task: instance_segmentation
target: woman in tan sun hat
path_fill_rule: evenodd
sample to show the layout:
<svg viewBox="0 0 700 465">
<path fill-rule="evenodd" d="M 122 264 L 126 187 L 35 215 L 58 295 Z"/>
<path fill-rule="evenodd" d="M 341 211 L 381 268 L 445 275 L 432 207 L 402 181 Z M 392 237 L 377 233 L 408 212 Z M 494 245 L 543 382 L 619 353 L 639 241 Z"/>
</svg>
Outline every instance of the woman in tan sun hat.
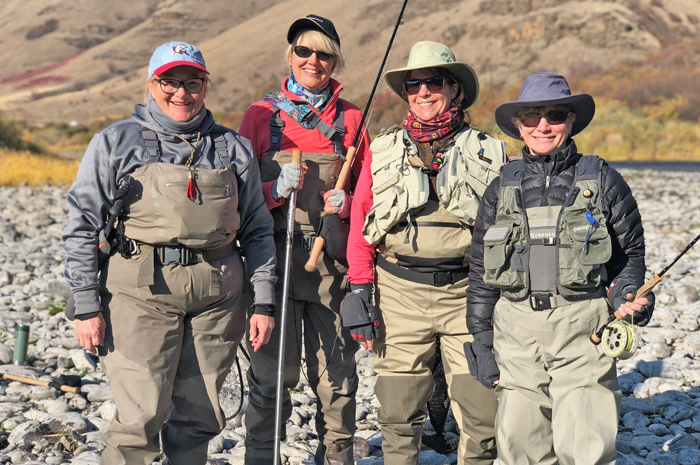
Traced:
<svg viewBox="0 0 700 465">
<path fill-rule="evenodd" d="M 382 433 L 385 464 L 418 464 L 421 434 L 427 414 L 426 404 L 433 390 L 433 369 L 436 351 L 436 337 L 440 338 L 442 357 L 454 414 L 461 428 L 458 464 L 491 463 L 496 456 L 493 424 L 496 408 L 496 395 L 471 377 L 462 344 L 473 340 L 466 327 L 466 294 L 472 231 L 481 195 L 505 162 L 505 145 L 470 126 L 467 110 L 478 96 L 478 81 L 472 67 L 456 60 L 451 50 L 442 44 L 426 41 L 416 43 L 410 53 L 407 66 L 387 72 L 386 79 L 391 88 L 410 105 L 402 127 L 397 126 L 378 136 L 373 142 L 356 187 L 348 245 L 349 277 L 353 293 L 344 300 L 342 314 L 344 324 L 363 347 L 374 352 L 374 368 L 378 375 L 375 391 L 381 405 L 378 415 Z"/>
</svg>

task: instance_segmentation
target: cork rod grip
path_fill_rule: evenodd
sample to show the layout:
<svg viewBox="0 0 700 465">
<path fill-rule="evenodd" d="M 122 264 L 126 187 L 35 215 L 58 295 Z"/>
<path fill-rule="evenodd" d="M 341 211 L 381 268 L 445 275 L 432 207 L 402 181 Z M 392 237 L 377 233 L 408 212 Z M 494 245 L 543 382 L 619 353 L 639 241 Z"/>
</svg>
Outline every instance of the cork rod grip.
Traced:
<svg viewBox="0 0 700 465">
<path fill-rule="evenodd" d="M 342 167 L 335 185 L 335 189 L 338 190 L 344 189 L 345 184 L 354 160 L 356 148 L 352 146 L 348 148 L 345 162 Z M 310 253 L 309 259 L 305 265 L 305 270 L 308 272 L 316 272 L 318 259 L 323 249 L 324 243 L 324 239 L 317 235 L 314 241 L 313 247 Z"/>
</svg>

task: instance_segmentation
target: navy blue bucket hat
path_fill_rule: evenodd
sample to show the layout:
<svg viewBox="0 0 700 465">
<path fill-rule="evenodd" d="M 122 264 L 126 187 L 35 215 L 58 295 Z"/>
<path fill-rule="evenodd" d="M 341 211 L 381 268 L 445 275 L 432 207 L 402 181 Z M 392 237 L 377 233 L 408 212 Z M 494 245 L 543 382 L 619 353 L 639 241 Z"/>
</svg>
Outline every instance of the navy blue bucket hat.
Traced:
<svg viewBox="0 0 700 465">
<path fill-rule="evenodd" d="M 552 72 L 539 72 L 528 77 L 524 82 L 517 101 L 507 102 L 499 106 L 495 112 L 496 123 L 504 133 L 516 139 L 522 139 L 519 131 L 513 122 L 518 110 L 523 107 L 534 107 L 563 104 L 571 106 L 576 116 L 570 136 L 576 135 L 586 128 L 593 118 L 595 113 L 595 104 L 593 98 L 587 94 L 578 94 L 572 95 L 570 88 L 566 80 L 562 75 Z"/>
</svg>

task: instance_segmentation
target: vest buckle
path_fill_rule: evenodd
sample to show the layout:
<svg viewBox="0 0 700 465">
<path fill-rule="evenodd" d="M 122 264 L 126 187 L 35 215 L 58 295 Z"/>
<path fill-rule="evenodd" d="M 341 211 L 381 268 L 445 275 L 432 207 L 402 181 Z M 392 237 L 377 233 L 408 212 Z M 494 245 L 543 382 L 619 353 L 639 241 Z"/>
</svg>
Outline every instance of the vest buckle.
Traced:
<svg viewBox="0 0 700 465">
<path fill-rule="evenodd" d="M 538 311 L 548 310 L 552 308 L 551 302 L 549 294 L 533 294 L 535 293 L 529 295 L 529 301 L 530 305 L 533 310 Z"/>
</svg>

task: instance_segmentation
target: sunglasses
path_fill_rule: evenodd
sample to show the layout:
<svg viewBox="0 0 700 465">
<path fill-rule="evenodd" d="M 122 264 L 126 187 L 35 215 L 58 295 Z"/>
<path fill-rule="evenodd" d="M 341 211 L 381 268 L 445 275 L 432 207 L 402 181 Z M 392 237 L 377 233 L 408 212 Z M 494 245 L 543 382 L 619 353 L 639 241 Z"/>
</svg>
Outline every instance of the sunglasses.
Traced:
<svg viewBox="0 0 700 465">
<path fill-rule="evenodd" d="M 524 127 L 532 128 L 538 126 L 542 118 L 545 118 L 548 124 L 553 125 L 557 125 L 565 123 L 571 111 L 550 111 L 543 115 L 535 113 L 530 113 L 518 116 Z"/>
<path fill-rule="evenodd" d="M 446 79 L 442 77 L 432 77 L 425 79 L 417 79 L 407 80 L 403 81 L 403 85 L 405 92 L 409 95 L 414 95 L 418 94 L 422 85 L 425 84 L 428 90 L 433 93 L 441 92 L 445 85 Z"/>
<path fill-rule="evenodd" d="M 175 94 L 182 86 L 189 93 L 197 93 L 201 91 L 204 83 L 207 79 L 205 78 L 193 78 L 182 81 L 180 81 L 173 79 L 161 79 L 159 78 L 155 80 L 160 84 L 162 92 L 169 94 Z"/>
<path fill-rule="evenodd" d="M 317 51 L 304 46 L 297 45 L 293 47 L 293 50 L 296 55 L 301 58 L 309 58 L 315 53 L 319 60 L 327 62 L 332 60 L 335 56 L 335 54 L 321 51 Z"/>
</svg>

